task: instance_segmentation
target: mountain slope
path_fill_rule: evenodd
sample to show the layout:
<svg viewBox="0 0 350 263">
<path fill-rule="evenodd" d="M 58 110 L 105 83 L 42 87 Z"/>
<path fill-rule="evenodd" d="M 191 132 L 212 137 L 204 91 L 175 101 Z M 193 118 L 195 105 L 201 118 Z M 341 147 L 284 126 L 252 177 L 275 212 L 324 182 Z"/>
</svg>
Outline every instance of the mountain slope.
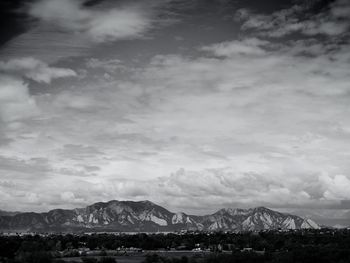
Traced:
<svg viewBox="0 0 350 263">
<path fill-rule="evenodd" d="M 271 210 L 264 207 L 257 207 L 259 208 L 247 209 L 222 209 L 212 215 L 204 217 L 204 227 L 210 230 L 226 230 L 247 231 L 277 229 L 279 228 L 284 229 L 319 228 L 319 227 L 316 223 L 309 219 L 303 219 L 300 217 L 294 215 L 286 214 Z"/>
<path fill-rule="evenodd" d="M 11 216 L 21 213 L 16 211 L 14 212 L 12 212 L 1 210 L 0 211 L 0 216 Z"/>
<path fill-rule="evenodd" d="M 247 209 L 222 209 L 211 215 L 199 216 L 188 215 L 184 213 L 173 213 L 164 208 L 149 201 L 142 201 L 138 202 L 128 201 L 118 201 L 114 200 L 105 203 L 101 202 L 82 208 L 70 210 L 58 209 L 52 210 L 46 213 L 21 213 L 11 216 L 0 216 L 0 231 L 9 231 L 66 232 L 91 231 L 145 231 L 149 232 L 185 230 L 226 231 L 246 231 L 276 229 L 286 229 L 319 228 L 319 226 L 310 219 L 306 219 L 293 215 L 285 214 L 262 207 Z"/>
</svg>

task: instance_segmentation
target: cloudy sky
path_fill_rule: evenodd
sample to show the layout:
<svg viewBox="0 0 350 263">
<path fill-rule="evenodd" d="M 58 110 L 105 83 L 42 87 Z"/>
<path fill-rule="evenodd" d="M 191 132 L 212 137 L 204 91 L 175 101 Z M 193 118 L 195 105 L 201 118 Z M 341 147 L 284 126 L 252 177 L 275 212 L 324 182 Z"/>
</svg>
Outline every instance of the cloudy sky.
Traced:
<svg viewBox="0 0 350 263">
<path fill-rule="evenodd" d="M 151 200 L 171 210 L 199 214 L 212 212 L 222 207 L 250 207 L 262 205 L 281 210 L 342 210 L 350 208 L 350 45 L 350 2 L 346 0 L 283 1 L 225 0 L 89 0 L 40 0 L 14 1 L 1 1 L 0 78 L 0 210 L 43 211 L 55 208 L 81 207 L 98 201 L 119 200 Z"/>
</svg>

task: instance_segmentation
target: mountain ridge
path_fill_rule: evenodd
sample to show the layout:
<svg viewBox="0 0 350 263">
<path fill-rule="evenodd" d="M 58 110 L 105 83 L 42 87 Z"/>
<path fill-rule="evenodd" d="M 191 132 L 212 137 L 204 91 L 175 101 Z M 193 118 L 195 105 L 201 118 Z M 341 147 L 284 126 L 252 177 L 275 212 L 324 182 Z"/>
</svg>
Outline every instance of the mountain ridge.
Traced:
<svg viewBox="0 0 350 263">
<path fill-rule="evenodd" d="M 310 219 L 305 219 L 298 216 L 279 212 L 263 207 L 259 207 L 246 209 L 236 208 L 223 208 L 212 214 L 200 216 L 196 215 L 191 215 L 181 212 L 174 213 L 161 206 L 147 200 L 141 201 L 124 201 L 112 200 L 107 202 L 98 202 L 82 208 L 68 209 L 55 209 L 42 213 L 29 212 L 16 214 L 10 216 L 6 215 L 0 216 L 0 231 L 17 232 L 108 232 L 156 232 L 161 231 L 168 232 L 186 230 L 215 231 L 254 231 L 278 229 L 286 229 L 319 228 L 318 224 Z"/>
</svg>

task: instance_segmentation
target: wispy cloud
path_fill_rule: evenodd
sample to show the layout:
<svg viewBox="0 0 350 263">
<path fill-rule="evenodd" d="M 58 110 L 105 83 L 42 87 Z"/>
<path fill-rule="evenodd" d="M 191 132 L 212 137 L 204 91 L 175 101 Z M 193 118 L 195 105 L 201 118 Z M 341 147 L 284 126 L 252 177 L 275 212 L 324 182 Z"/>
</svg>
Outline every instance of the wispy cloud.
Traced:
<svg viewBox="0 0 350 263">
<path fill-rule="evenodd" d="M 315 14 L 311 13 L 308 5 L 296 5 L 291 8 L 275 12 L 271 14 L 260 14 L 247 9 L 240 9 L 236 14 L 236 19 L 243 21 L 242 30 L 253 30 L 253 32 L 262 36 L 275 37 L 280 37 L 294 33 L 301 33 L 305 35 L 312 36 L 320 35 L 335 36 L 343 35 L 348 33 L 350 26 L 348 18 L 350 14 L 350 5 L 348 1 L 344 0 L 337 0 L 321 13 Z"/>
<path fill-rule="evenodd" d="M 8 74 L 16 74 L 20 76 L 24 76 L 28 78 L 38 82 L 42 82 L 48 84 L 54 79 L 68 77 L 72 77 L 77 76 L 77 73 L 71 69 L 54 67 L 51 67 L 46 63 L 34 58 L 30 57 L 26 57 L 24 58 L 20 58 L 12 59 L 6 62 L 0 61 L 0 71 L 4 72 Z"/>
</svg>

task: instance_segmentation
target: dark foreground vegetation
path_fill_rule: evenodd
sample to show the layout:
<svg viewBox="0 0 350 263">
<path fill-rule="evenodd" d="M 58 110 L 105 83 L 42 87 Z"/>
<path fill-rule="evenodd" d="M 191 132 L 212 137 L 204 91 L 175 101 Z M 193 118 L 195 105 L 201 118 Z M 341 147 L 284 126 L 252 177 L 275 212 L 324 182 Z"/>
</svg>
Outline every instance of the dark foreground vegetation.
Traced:
<svg viewBox="0 0 350 263">
<path fill-rule="evenodd" d="M 74 235 L 70 234 L 64 235 L 49 234 L 45 235 L 0 235 L 0 262 L 13 263 L 38 263 L 65 262 L 70 257 L 70 262 L 113 263 L 124 257 L 132 258 L 133 255 L 138 255 L 138 261 L 132 262 L 159 263 L 202 263 L 278 262 L 295 263 L 299 262 L 336 263 L 350 262 L 350 230 L 341 230 L 324 229 L 320 230 L 269 231 L 256 233 L 252 232 L 242 233 L 204 233 L 198 232 L 178 234 L 139 234 L 133 235 L 117 234 L 88 234 Z"/>
</svg>

